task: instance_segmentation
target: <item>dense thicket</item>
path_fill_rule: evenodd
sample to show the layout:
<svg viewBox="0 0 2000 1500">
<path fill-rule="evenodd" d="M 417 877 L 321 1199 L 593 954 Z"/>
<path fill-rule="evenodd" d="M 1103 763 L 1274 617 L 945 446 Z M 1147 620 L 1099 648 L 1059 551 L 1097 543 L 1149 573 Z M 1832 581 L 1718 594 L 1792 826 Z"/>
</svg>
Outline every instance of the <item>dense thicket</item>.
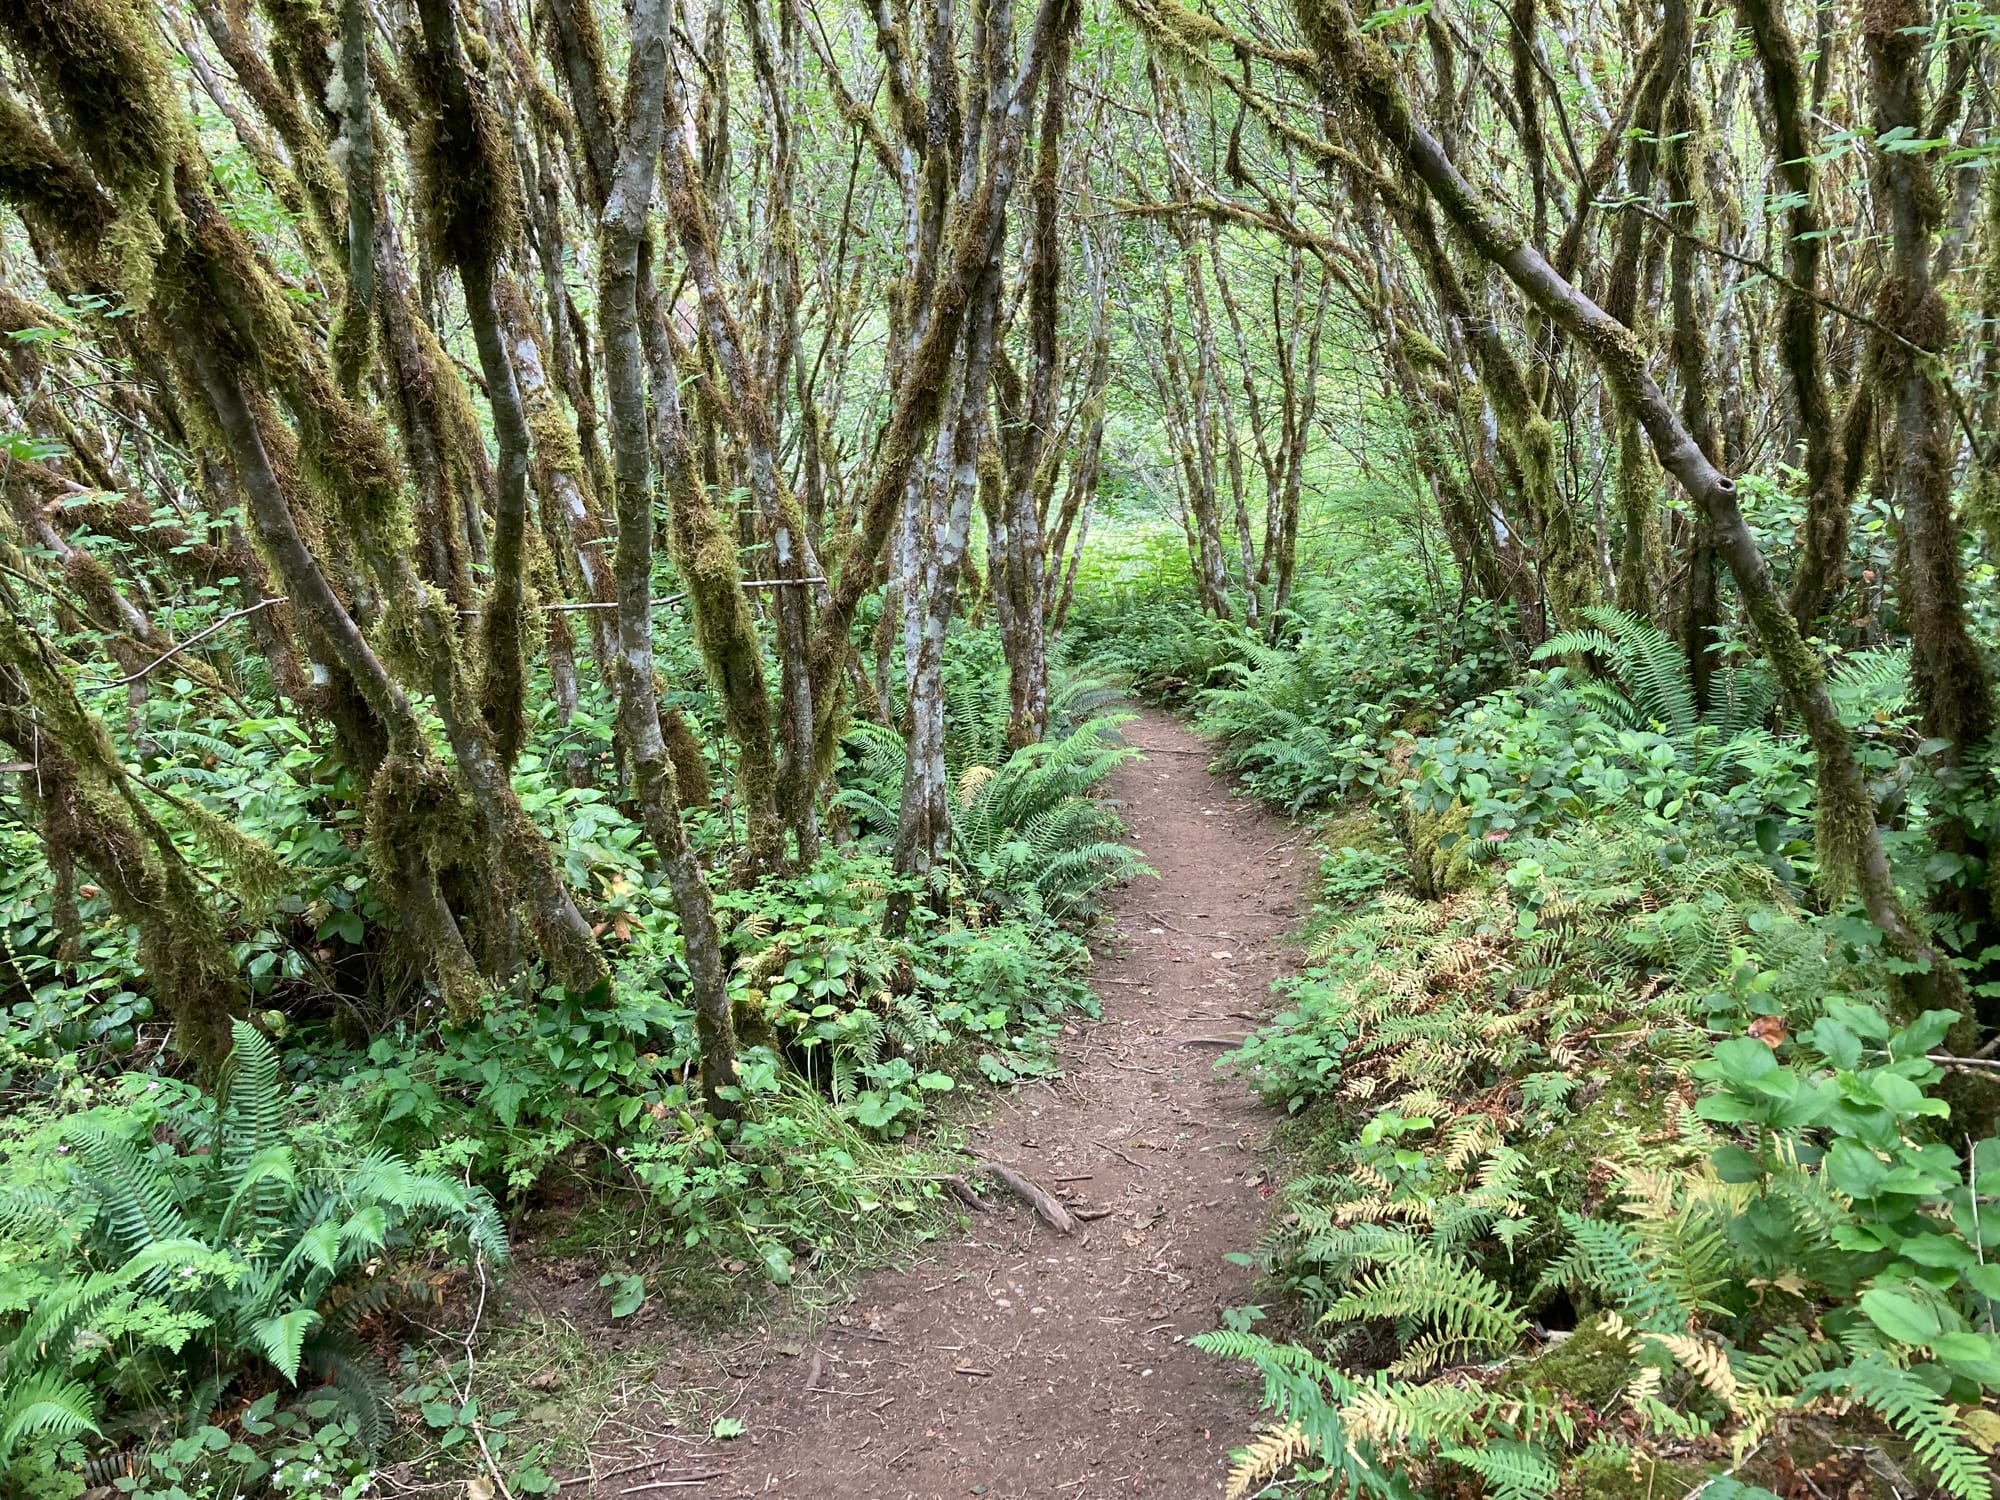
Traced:
<svg viewBox="0 0 2000 1500">
<path fill-rule="evenodd" d="M 1077 987 L 1093 893 L 1135 867 L 1093 791 L 1120 755 L 1080 651 L 1203 713 L 1255 790 L 1295 812 L 1372 798 L 1393 834 L 1335 862 L 1331 892 L 1445 902 L 1411 928 L 1393 905 L 1335 939 L 1303 1010 L 1247 1054 L 1271 1092 L 1375 1133 L 1306 1208 L 1343 1233 L 1273 1255 L 1355 1335 L 1299 1364 L 1258 1346 L 1289 1420 L 1255 1475 L 1307 1460 L 1371 1487 L 1367 1442 L 1508 1496 L 1543 1492 L 1585 1436 L 1435 1382 L 1362 1412 L 1339 1362 L 1391 1321 L 1419 1376 L 1511 1350 L 1520 1310 L 1589 1302 L 1668 1353 L 1628 1408 L 1660 1436 L 1660 1380 L 1693 1375 L 1742 1453 L 1817 1400 L 1876 1410 L 1955 1493 L 1973 1495 L 1978 1392 L 1998 1374 L 1971 1164 L 1995 1113 L 1985 1052 L 2000 975 L 1993 733 L 2000 213 L 1988 11 L 1904 0 L 1237 6 L 658 0 L 15 0 L 0 17 L 0 838 L 1 1073 L 16 1196 L 0 1207 L 0 1466 L 113 1451 L 310 1367 L 363 1418 L 376 1409 L 342 1310 L 375 1251 L 499 1254 L 484 1192 L 525 1207 L 564 1180 L 637 1192 L 683 1245 L 725 1245 L 782 1282 L 869 1202 L 936 1195 L 892 1142 L 957 1080 L 1045 1068 L 1039 1036 Z M 1646 1220 L 1731 1236 L 1788 1193 L 1833 1267 L 1710 1323 L 1717 1265 L 1624 1244 L 1672 1307 L 1592 1262 L 1598 1190 L 1518 1208 L 1510 1133 L 1597 1065 L 1712 1093 L 1874 1090 L 1887 1120 L 1713 1112 L 1635 1167 L 1691 1174 Z M 1370 1083 L 1371 975 L 1433 996 L 1501 971 L 1479 1005 L 1536 1040 L 1417 1085 L 1449 1028 L 1381 1043 L 1417 1061 Z M 1777 977 L 1702 1009 L 1737 952 L 1613 936 L 1606 912 L 1790 936 Z M 1362 1243 L 1347 1231 L 1459 1193 L 1488 1192 L 1437 1239 Z M 280 1139 L 267 1036 L 318 1100 L 295 1146 Z M 1571 1037 L 1656 1020 L 1668 1045 L 1583 1065 Z M 1925 1177 L 1895 1218 L 1834 1138 Z M 1393 1151 L 1455 1109 L 1445 1187 Z M 1772 995 L 1764 1056 L 1704 1052 Z M 1844 1346 L 1846 1363 L 1757 1343 L 1773 1326 Z M 340 1467 L 296 1422 L 257 1447 Z M 1541 1280 L 1499 1276 L 1532 1221 Z M 1461 1299 L 1399 1302 L 1387 1264 Z M 1469 1145 L 1479 1089 L 1512 1121 Z M 1513 1461 L 1467 1460 L 1492 1421 Z"/>
</svg>

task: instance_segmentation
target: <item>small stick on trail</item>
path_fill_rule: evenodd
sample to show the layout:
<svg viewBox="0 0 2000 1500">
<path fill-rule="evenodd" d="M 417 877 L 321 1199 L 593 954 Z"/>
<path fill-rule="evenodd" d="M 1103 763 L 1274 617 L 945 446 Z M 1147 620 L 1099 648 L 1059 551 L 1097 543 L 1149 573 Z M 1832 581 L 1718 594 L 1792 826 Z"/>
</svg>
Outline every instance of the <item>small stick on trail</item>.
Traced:
<svg viewBox="0 0 2000 1500">
<path fill-rule="evenodd" d="M 1054 1196 L 1010 1168 L 996 1161 L 980 1161 L 976 1170 L 989 1174 L 1033 1207 L 1038 1216 L 1062 1234 L 1074 1233 L 1076 1221 Z"/>
</svg>

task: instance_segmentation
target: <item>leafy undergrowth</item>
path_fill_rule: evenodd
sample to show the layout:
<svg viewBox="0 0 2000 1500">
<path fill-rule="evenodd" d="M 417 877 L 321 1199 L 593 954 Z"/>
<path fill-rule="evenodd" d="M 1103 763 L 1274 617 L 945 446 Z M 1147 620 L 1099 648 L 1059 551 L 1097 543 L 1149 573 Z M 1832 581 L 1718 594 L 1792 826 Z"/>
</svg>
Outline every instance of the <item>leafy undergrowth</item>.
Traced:
<svg viewBox="0 0 2000 1500">
<path fill-rule="evenodd" d="M 839 799 L 852 830 L 812 868 L 718 893 L 739 1052 L 733 1121 L 706 1111 L 679 929 L 661 872 L 644 862 L 634 812 L 609 795 L 550 783 L 561 745 L 543 739 L 518 779 L 529 809 L 552 826 L 575 885 L 588 888 L 614 982 L 577 994 L 527 975 L 460 1019 L 423 992 L 397 991 L 404 967 L 365 866 L 338 837 L 304 850 L 265 931 L 241 946 L 267 1008 L 237 1031 L 237 1059 L 214 1088 L 197 1085 L 155 1044 L 133 937 L 88 885 L 75 891 L 89 950 L 66 947 L 58 886 L 37 857 L 0 876 L 9 962 L 31 985 L 0 1050 L 0 1493 L 63 1500 L 101 1483 L 162 1500 L 251 1493 L 355 1499 L 385 1466 L 419 1487 L 483 1476 L 519 1496 L 550 1493 L 615 1406 L 696 1422 L 704 1398 L 677 1356 L 729 1320 L 809 1318 L 857 1270 L 941 1230 L 960 1098 L 1052 1071 L 1051 1037 L 1067 1018 L 1093 1009 L 1084 936 L 1103 888 L 1141 869 L 1100 789 L 1125 757 L 1112 692 L 1080 679 L 1058 685 L 1050 740 L 1010 756 L 992 654 L 976 638 L 953 658 L 953 847 L 921 891 L 894 875 L 887 851 L 901 766 L 893 736 L 856 730 L 842 758 Z M 235 760 L 207 790 L 275 844 L 292 806 L 280 766 Z M 711 861 L 728 858 L 727 819 L 703 810 L 694 832 Z M 893 933 L 884 918 L 899 892 L 914 914 Z"/>
<path fill-rule="evenodd" d="M 1972 1179 L 1950 1147 L 1925 1139 L 1946 1013 L 1894 1028 L 1865 968 L 1845 962 L 1830 929 L 1787 904 L 1762 867 L 1700 856 L 1663 864 L 1647 840 L 1588 835 L 1544 844 L 1533 881 L 1490 878 L 1438 902 L 1389 891 L 1318 939 L 1319 964 L 1291 986 L 1286 1009 L 1231 1061 L 1269 1095 L 1300 1111 L 1297 1144 L 1307 1165 L 1260 1250 L 1265 1268 L 1309 1317 L 1310 1337 L 1294 1344 L 1258 1336 L 1247 1317 L 1201 1343 L 1261 1369 L 1277 1425 L 1238 1467 L 1234 1492 L 1247 1495 L 1289 1465 L 1309 1482 L 1444 1493 L 1474 1474 L 1496 1495 L 1544 1495 L 1673 1466 L 1786 1488 L 1800 1446 L 1830 1422 L 1955 1496 L 1987 1495 L 1985 1452 L 2000 1428 L 1978 1403 L 2000 1374 L 1988 1317 L 2000 1280 L 1981 1261 L 1978 1200 L 2000 1186 L 2000 1152 L 1981 1142 Z M 1589 1350 L 1586 1379 L 1559 1355 Z"/>
<path fill-rule="evenodd" d="M 1724 672 L 1708 712 L 1698 713 L 1678 651 L 1654 628 L 1607 609 L 1536 654 L 1551 666 L 1478 691 L 1453 642 L 1400 625 L 1392 599 L 1305 603 L 1301 641 L 1273 650 L 1225 623 L 1130 642 L 1113 623 L 1107 654 L 1185 698 L 1252 790 L 1283 809 L 1313 812 L 1337 795 L 1308 971 L 1285 985 L 1280 1013 L 1224 1062 L 1285 1108 L 1290 1180 L 1256 1255 L 1274 1295 L 1196 1342 L 1262 1373 L 1271 1422 L 1238 1456 L 1229 1494 L 1550 1497 L 1945 1494 L 1988 1500 L 2000 1421 L 1985 1399 L 2000 1386 L 1999 1269 L 1984 1240 L 2000 1241 L 2000 1149 L 1966 1079 L 1933 1060 L 1955 1015 L 1911 1004 L 1860 910 L 1818 881 L 1809 765 L 1754 666 Z M 1928 856 L 1925 811 L 1945 798 L 1905 712 L 1897 660 L 1862 656 L 1836 672 L 1835 695 L 1872 771 L 1903 798 L 1885 838 L 1904 889 L 1923 894 L 1953 872 Z M 1190 652 L 1179 674 L 1151 662 L 1174 644 Z"/>
</svg>

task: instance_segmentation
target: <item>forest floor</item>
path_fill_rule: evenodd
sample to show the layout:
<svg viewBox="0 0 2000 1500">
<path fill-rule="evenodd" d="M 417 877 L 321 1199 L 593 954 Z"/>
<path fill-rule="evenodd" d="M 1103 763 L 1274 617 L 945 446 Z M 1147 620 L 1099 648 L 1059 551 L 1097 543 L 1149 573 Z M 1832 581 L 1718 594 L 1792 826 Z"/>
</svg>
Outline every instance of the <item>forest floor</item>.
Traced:
<svg viewBox="0 0 2000 1500">
<path fill-rule="evenodd" d="M 1135 844 L 1158 873 L 1113 893 L 1094 972 L 1103 1018 L 1064 1029 L 1061 1079 L 1023 1087 L 999 1101 L 967 1142 L 979 1158 L 1000 1161 L 1061 1198 L 1082 1221 L 1064 1236 L 986 1178 L 981 1185 L 995 1207 L 905 1264 L 865 1276 L 831 1321 L 804 1336 L 760 1339 L 718 1361 L 730 1380 L 719 1404 L 742 1434 L 726 1442 L 678 1436 L 597 1480 L 571 1479 L 564 1498 L 789 1496 L 804 1500 L 927 1500 L 1220 1495 L 1230 1449 L 1253 1426 L 1254 1385 L 1184 1340 L 1217 1326 L 1219 1310 L 1250 1298 L 1252 1273 L 1223 1259 L 1255 1240 L 1271 1190 L 1259 1158 L 1276 1118 L 1240 1081 L 1216 1076 L 1212 1060 L 1266 1011 L 1271 983 L 1290 961 L 1279 940 L 1296 925 L 1312 864 L 1304 833 L 1265 814 L 1207 770 L 1208 748 L 1169 716 L 1149 710 L 1126 733 L 1145 756 L 1120 768 L 1111 785 Z"/>
</svg>

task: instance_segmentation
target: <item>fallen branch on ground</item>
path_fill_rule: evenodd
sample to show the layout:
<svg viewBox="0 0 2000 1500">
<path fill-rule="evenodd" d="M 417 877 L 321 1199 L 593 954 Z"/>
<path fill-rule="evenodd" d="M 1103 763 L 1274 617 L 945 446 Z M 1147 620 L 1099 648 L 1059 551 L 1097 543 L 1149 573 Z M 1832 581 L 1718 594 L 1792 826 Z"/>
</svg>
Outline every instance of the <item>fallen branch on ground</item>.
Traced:
<svg viewBox="0 0 2000 1500">
<path fill-rule="evenodd" d="M 979 1161 L 975 1170 L 989 1174 L 1033 1207 L 1039 1217 L 1061 1233 L 1074 1233 L 1076 1221 L 1054 1196 L 1007 1166 L 994 1161 Z"/>
</svg>

